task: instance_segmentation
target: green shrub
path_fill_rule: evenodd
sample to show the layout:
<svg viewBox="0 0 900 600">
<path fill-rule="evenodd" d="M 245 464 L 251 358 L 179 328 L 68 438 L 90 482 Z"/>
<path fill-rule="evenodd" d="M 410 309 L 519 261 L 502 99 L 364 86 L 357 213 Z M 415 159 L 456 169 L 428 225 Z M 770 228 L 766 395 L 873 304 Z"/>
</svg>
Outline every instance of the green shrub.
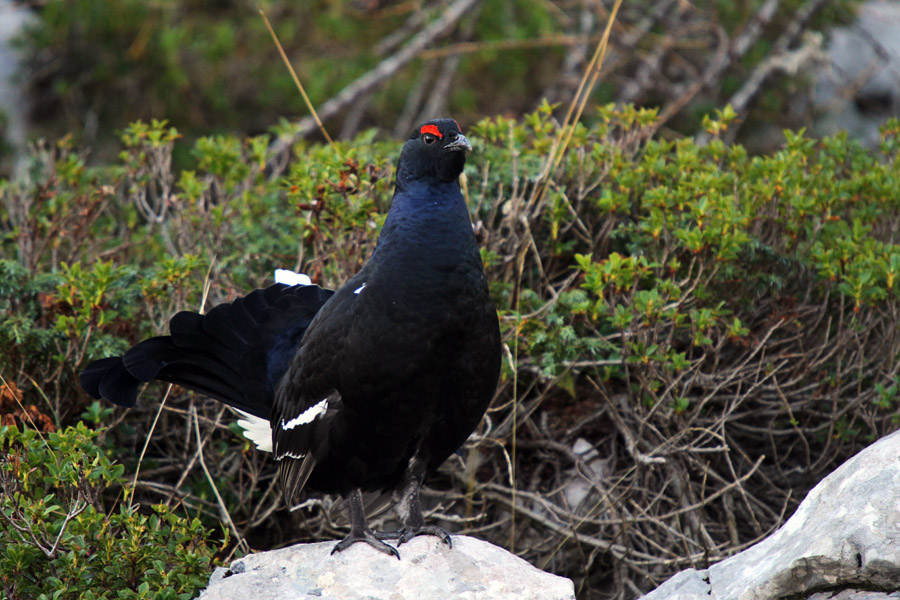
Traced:
<svg viewBox="0 0 900 600">
<path fill-rule="evenodd" d="M 900 223 L 898 122 L 884 126 L 880 152 L 870 152 L 845 136 L 816 140 L 788 130 L 783 149 L 760 157 L 718 139 L 735 115 L 726 110 L 704 123 L 714 138 L 702 147 L 690 139 L 666 140 L 648 136 L 655 115 L 626 107 L 600 107 L 596 126 L 575 128 L 569 152 L 546 177 L 538 176 L 560 131 L 549 105 L 524 120 L 489 119 L 471 133 L 484 144 L 473 161 L 470 191 L 492 259 L 489 275 L 501 310 L 509 353 L 499 398 L 517 400 L 517 415 L 506 402 L 491 409 L 492 439 L 517 440 L 515 495 L 505 457 L 479 470 L 488 506 L 497 503 L 488 523 L 520 508 L 528 525 L 514 527 L 516 545 L 537 563 L 582 580 L 586 595 L 622 595 L 621 576 L 646 590 L 679 569 L 715 561 L 731 552 L 737 539 L 754 540 L 774 529 L 816 481 L 867 443 L 897 428 L 900 405 L 897 400 L 900 316 L 900 244 L 895 236 Z M 562 489 L 591 470 L 571 449 L 578 437 L 589 441 L 604 460 L 604 473 L 583 507 L 570 506 Z M 564 532 L 572 546 L 568 555 L 548 540 Z"/>
<path fill-rule="evenodd" d="M 812 486 L 847 457 L 898 426 L 900 337 L 898 158 L 900 124 L 888 122 L 877 153 L 841 136 L 819 140 L 787 131 L 783 149 L 759 157 L 720 140 L 735 116 L 726 109 L 705 120 L 711 143 L 653 138 L 655 112 L 627 107 L 599 107 L 573 131 L 569 150 L 554 167 L 545 164 L 562 132 L 551 105 L 521 119 L 489 118 L 469 131 L 476 147 L 466 167 L 466 193 L 504 331 L 504 371 L 495 404 L 459 460 L 449 460 L 423 493 L 433 519 L 515 549 L 536 564 L 577 579 L 583 596 L 629 595 L 615 588 L 625 578 L 643 591 L 680 569 L 726 556 L 777 527 Z M 171 167 L 179 133 L 163 122 L 130 125 L 117 164 L 89 168 L 66 142 L 35 158 L 32 183 L 4 185 L 0 213 L 0 335 L 0 372 L 23 409 L 2 417 L 21 423 L 40 412 L 57 428 L 73 423 L 90 403 L 77 388 L 76 373 L 87 361 L 117 352 L 162 329 L 177 310 L 198 309 L 208 284 L 206 308 L 270 283 L 274 267 L 299 268 L 327 287 L 339 286 L 367 260 L 386 213 L 399 143 L 368 133 L 335 146 L 301 143 L 275 157 L 265 137 L 210 136 L 186 146 L 198 165 L 188 172 Z M 274 465 L 225 425 L 230 415 L 215 403 L 174 388 L 148 446 L 141 472 L 155 472 L 154 482 L 139 482 L 134 496 L 147 506 L 176 495 L 209 528 L 220 521 L 220 509 L 198 464 L 195 429 L 200 429 L 204 458 L 238 531 L 256 548 L 338 536 L 325 499 L 288 514 L 277 490 Z M 150 384 L 139 401 L 105 437 L 131 473 L 166 388 Z M 580 438 L 594 447 L 606 466 L 599 479 L 572 450 Z M 570 506 L 564 489 L 576 478 L 594 485 L 581 506 Z"/>
<path fill-rule="evenodd" d="M 33 430 L 4 425 L 0 430 L 0 537 L 4 543 L 0 555 L 0 588 L 10 600 L 117 599 L 190 599 L 206 585 L 217 549 L 209 543 L 211 534 L 198 520 L 184 517 L 163 504 L 154 505 L 149 515 L 123 502 L 108 511 L 101 502 L 108 492 L 125 489 L 124 467 L 111 461 L 96 444 L 99 433 L 81 424 L 42 436 Z"/>
</svg>

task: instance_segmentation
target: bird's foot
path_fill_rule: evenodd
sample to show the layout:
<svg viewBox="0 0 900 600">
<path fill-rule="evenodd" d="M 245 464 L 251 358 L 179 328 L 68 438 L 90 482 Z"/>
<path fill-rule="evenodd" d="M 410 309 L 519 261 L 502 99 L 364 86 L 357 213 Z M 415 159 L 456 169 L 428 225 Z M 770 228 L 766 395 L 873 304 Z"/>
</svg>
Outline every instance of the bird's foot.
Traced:
<svg viewBox="0 0 900 600">
<path fill-rule="evenodd" d="M 395 557 L 399 560 L 401 558 L 397 549 L 381 540 L 379 535 L 369 529 L 365 529 L 361 533 L 351 531 L 351 533 L 335 545 L 331 552 L 332 555 L 346 549 L 355 543 L 360 542 L 364 542 L 381 552 Z M 388 540 L 394 538 L 384 538 Z"/>
<path fill-rule="evenodd" d="M 375 532 L 374 535 L 380 540 L 398 540 L 398 546 L 403 544 L 420 535 L 433 535 L 438 537 L 451 548 L 452 546 L 450 535 L 444 530 L 436 526 L 424 525 L 416 527 L 404 527 L 399 530 L 391 532 Z"/>
</svg>

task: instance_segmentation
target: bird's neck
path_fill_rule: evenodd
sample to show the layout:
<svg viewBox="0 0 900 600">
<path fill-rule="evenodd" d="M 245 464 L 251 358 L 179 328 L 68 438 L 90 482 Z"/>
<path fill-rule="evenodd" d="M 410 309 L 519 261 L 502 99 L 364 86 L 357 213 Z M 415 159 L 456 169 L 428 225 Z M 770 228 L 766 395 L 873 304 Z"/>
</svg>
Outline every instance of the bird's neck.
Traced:
<svg viewBox="0 0 900 600">
<path fill-rule="evenodd" d="M 447 201 L 462 200 L 458 179 L 446 182 L 423 178 L 408 180 L 397 177 L 396 188 L 390 211 L 403 210 L 409 202 L 422 202 L 440 200 Z"/>
<path fill-rule="evenodd" d="M 434 257 L 442 262 L 459 260 L 477 251 L 469 215 L 457 181 L 443 183 L 410 182 L 395 194 L 377 245 L 376 254 L 419 254 L 417 262 Z"/>
</svg>

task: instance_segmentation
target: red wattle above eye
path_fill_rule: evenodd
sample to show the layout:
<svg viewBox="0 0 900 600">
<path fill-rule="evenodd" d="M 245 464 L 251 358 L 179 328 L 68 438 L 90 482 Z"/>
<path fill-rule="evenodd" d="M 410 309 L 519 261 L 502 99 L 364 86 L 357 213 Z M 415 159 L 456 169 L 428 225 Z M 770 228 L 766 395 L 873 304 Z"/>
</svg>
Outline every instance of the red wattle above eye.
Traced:
<svg viewBox="0 0 900 600">
<path fill-rule="evenodd" d="M 434 135 L 439 138 L 443 137 L 440 131 L 436 125 L 430 124 L 429 125 L 425 125 L 421 127 L 420 132 L 422 134 L 430 134 Z"/>
</svg>

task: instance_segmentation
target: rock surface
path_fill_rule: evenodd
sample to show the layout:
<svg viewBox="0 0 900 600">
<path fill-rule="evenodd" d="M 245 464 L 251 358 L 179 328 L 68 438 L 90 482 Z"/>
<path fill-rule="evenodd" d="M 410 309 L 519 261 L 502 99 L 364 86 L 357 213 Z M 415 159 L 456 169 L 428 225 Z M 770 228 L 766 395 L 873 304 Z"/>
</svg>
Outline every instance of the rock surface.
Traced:
<svg viewBox="0 0 900 600">
<path fill-rule="evenodd" d="M 818 80 L 814 92 L 814 104 L 820 114 L 813 129 L 815 135 L 831 135 L 844 130 L 871 148 L 877 148 L 880 140 L 878 129 L 888 117 L 900 115 L 900 4 L 895 0 L 870 0 L 859 5 L 855 21 L 850 26 L 834 28 L 830 33 L 826 64 L 813 74 Z"/>
<path fill-rule="evenodd" d="M 643 598 L 647 600 L 677 599 L 682 600 L 757 600 L 789 597 L 821 600 L 843 598 L 856 600 L 898 597 L 893 592 L 900 590 L 900 432 L 895 432 L 862 451 L 842 465 L 817 485 L 800 505 L 794 515 L 770 537 L 740 553 L 703 570 L 690 569 L 677 574 Z"/>
<path fill-rule="evenodd" d="M 283 549 L 249 555 L 232 563 L 229 569 L 219 568 L 212 575 L 209 586 L 200 596 L 200 600 L 445 600 L 574 600 L 574 586 L 571 580 L 544 572 L 506 551 L 487 542 L 464 536 L 452 536 L 452 550 L 435 537 L 421 536 L 400 547 L 402 561 L 385 555 L 364 544 L 357 544 L 334 556 L 330 555 L 334 542 L 297 545 Z"/>
<path fill-rule="evenodd" d="M 17 44 L 17 40 L 23 35 L 26 28 L 33 24 L 36 19 L 34 14 L 25 3 L 8 0 L 0 0 L 0 112 L 3 116 L 2 136 L 14 153 L 16 174 L 23 175 L 28 163 L 27 144 L 27 128 L 29 107 L 28 87 L 22 80 L 21 68 L 25 58 L 25 51 Z"/>
</svg>

